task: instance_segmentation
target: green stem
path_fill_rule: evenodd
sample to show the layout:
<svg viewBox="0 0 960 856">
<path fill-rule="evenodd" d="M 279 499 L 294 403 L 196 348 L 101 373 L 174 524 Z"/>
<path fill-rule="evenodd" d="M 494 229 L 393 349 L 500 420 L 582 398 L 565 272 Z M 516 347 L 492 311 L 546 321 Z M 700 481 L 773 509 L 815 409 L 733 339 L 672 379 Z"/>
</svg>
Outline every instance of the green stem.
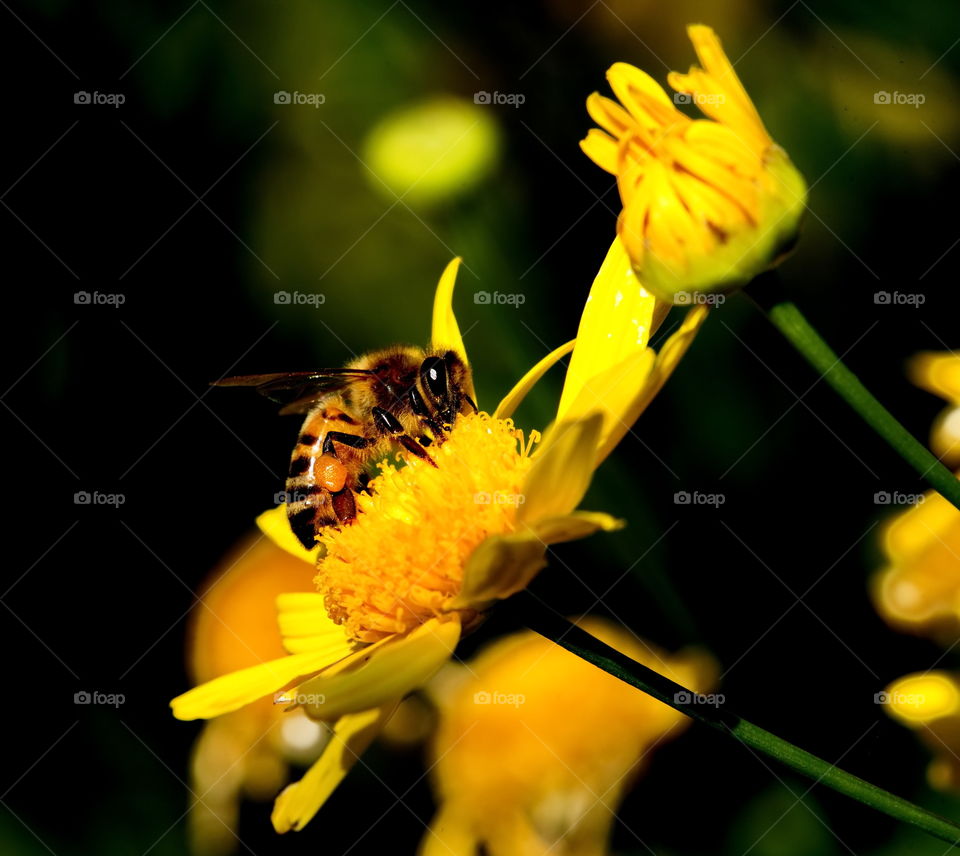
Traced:
<svg viewBox="0 0 960 856">
<path fill-rule="evenodd" d="M 751 748 L 789 767 L 795 771 L 896 819 L 911 824 L 933 836 L 954 845 L 960 844 L 960 826 L 855 776 L 800 748 L 731 712 L 723 705 L 698 702 L 696 693 L 622 654 L 555 613 L 527 591 L 510 598 L 507 605 L 526 626 L 606 672 L 694 719 L 734 738 Z"/>
<path fill-rule="evenodd" d="M 869 391 L 824 340 L 794 303 L 780 296 L 774 273 L 768 273 L 754 281 L 746 291 L 766 312 L 773 324 L 827 382 L 905 461 L 911 465 L 928 484 L 960 510 L 960 480 L 911 434 L 900 423 Z"/>
</svg>

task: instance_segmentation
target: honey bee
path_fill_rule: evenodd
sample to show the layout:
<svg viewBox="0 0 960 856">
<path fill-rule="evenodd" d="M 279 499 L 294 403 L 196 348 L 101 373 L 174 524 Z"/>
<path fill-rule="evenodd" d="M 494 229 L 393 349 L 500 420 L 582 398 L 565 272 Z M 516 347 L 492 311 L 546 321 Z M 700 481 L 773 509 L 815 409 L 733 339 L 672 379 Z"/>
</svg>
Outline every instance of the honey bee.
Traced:
<svg viewBox="0 0 960 856">
<path fill-rule="evenodd" d="M 355 493 L 367 489 L 372 465 L 392 451 L 412 455 L 435 465 L 427 447 L 443 443 L 459 414 L 478 410 L 472 398 L 471 370 L 453 350 L 427 350 L 413 346 L 395 346 L 359 356 L 344 367 L 303 372 L 239 376 L 217 381 L 214 386 L 253 387 L 261 394 L 282 405 L 281 414 L 306 414 L 290 463 L 286 484 L 286 510 L 293 533 L 308 550 L 315 546 L 317 533 L 325 526 L 348 524 L 356 518 Z"/>
</svg>

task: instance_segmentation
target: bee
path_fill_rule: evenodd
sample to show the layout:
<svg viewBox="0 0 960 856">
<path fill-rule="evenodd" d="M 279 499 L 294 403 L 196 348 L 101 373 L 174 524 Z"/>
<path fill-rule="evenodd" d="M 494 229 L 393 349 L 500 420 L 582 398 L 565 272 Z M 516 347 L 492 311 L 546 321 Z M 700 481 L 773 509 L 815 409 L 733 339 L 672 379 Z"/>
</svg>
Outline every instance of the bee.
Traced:
<svg viewBox="0 0 960 856">
<path fill-rule="evenodd" d="M 357 517 L 355 494 L 366 489 L 374 463 L 394 451 L 402 456 L 411 455 L 435 465 L 427 447 L 442 444 L 459 414 L 478 410 L 473 398 L 471 370 L 453 350 L 427 350 L 414 346 L 395 346 L 359 356 L 344 367 L 302 372 L 239 376 L 217 381 L 214 386 L 251 387 L 282 406 L 281 414 L 306 414 L 292 455 L 286 483 L 286 510 L 292 531 L 308 550 L 315 546 L 316 536 L 324 526 L 349 524 Z"/>
</svg>

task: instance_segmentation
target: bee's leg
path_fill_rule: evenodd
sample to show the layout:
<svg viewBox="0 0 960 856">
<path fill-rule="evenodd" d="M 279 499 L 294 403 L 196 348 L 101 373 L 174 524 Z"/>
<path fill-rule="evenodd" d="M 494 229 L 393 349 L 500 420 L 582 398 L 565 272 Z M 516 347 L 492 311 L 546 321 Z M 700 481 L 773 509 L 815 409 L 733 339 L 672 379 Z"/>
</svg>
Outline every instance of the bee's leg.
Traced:
<svg viewBox="0 0 960 856">
<path fill-rule="evenodd" d="M 374 443 L 371 439 L 363 436 L 336 431 L 330 431 L 326 433 L 322 448 L 322 453 L 338 457 L 333 443 L 337 443 L 355 449 L 363 449 Z"/>
<path fill-rule="evenodd" d="M 417 440 L 407 434 L 402 424 L 397 418 L 383 408 L 375 407 L 371 410 L 375 426 L 381 433 L 390 435 L 404 448 L 411 453 L 435 466 L 437 466 L 429 454 Z"/>
<path fill-rule="evenodd" d="M 470 396 L 463 392 L 463 397 L 464 401 L 468 404 L 474 413 L 479 412 L 478 406 Z"/>
<path fill-rule="evenodd" d="M 433 433 L 439 446 L 444 441 L 445 437 L 444 427 L 441 422 L 432 415 L 424 402 L 422 397 L 416 387 L 412 387 L 408 395 L 412 411 L 423 420 Z"/>
<path fill-rule="evenodd" d="M 345 487 L 332 495 L 332 506 L 338 520 L 341 524 L 353 522 L 357 515 L 357 510 L 353 491 L 350 487 Z"/>
</svg>

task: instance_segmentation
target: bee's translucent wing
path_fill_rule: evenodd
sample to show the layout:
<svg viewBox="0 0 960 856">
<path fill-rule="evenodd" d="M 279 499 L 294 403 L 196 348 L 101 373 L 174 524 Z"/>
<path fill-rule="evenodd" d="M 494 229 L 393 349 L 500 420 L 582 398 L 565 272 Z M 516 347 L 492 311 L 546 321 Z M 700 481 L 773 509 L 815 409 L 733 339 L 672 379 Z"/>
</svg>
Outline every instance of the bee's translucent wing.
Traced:
<svg viewBox="0 0 960 856">
<path fill-rule="evenodd" d="M 215 381 L 211 385 L 225 387 L 245 387 L 255 389 L 258 393 L 279 404 L 283 405 L 281 413 L 301 413 L 307 411 L 317 398 L 324 394 L 346 388 L 353 381 L 372 372 L 364 369 L 330 368 L 299 372 L 286 372 L 267 374 L 235 376 Z"/>
</svg>

